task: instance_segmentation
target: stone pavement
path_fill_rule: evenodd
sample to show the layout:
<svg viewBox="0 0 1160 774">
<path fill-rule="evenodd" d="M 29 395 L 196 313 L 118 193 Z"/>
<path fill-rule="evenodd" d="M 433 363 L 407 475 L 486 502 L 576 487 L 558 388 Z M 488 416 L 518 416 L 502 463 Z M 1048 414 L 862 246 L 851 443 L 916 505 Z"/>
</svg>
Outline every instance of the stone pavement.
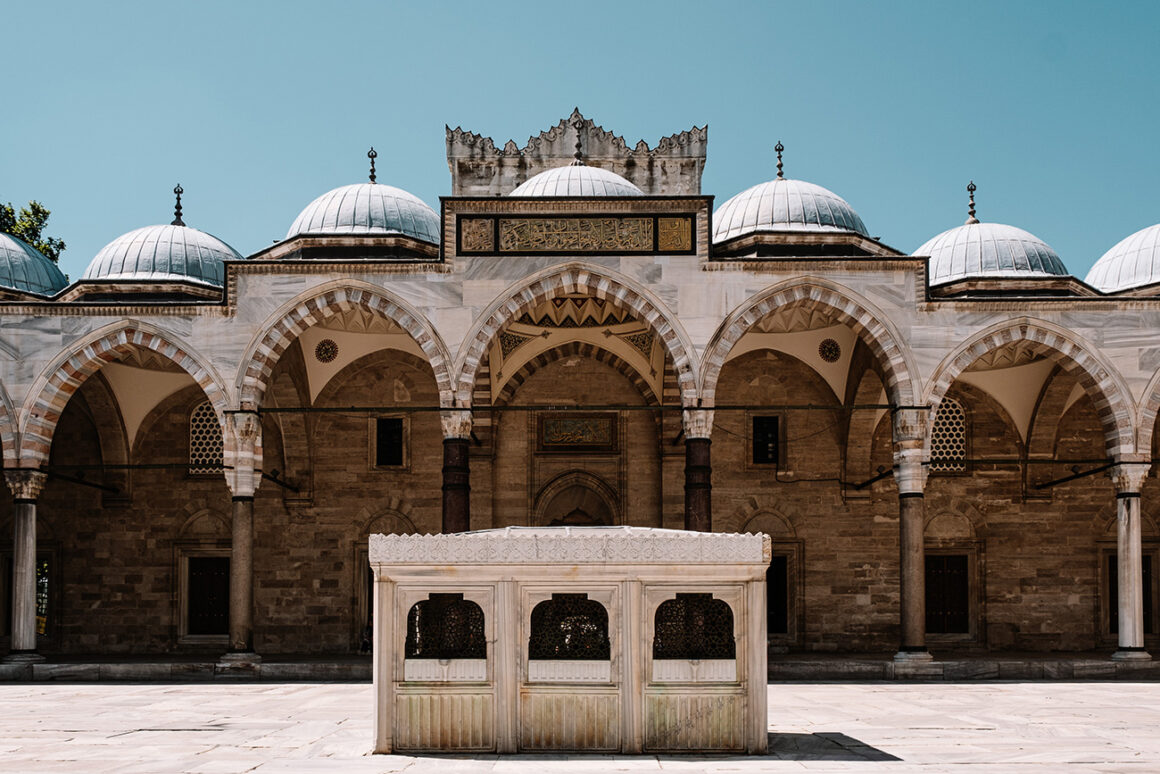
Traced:
<svg viewBox="0 0 1160 774">
<path fill-rule="evenodd" d="M 771 752 L 763 758 L 715 756 L 370 756 L 371 685 L 365 684 L 200 683 L 196 684 L 54 683 L 0 685 L 0 772 L 94 774 L 104 772 L 162 774 L 169 772 L 339 772 L 355 774 L 374 772 L 526 772 L 790 772 L 797 771 L 1017 773 L 1160 772 L 1160 683 L 908 683 L 770 684 Z"/>
</svg>

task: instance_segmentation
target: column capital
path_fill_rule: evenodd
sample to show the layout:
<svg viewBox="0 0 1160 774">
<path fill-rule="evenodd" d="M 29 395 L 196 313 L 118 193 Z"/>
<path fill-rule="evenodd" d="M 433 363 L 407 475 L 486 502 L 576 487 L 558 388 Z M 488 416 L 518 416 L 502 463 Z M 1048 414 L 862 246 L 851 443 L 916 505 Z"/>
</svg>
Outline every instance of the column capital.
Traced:
<svg viewBox="0 0 1160 774">
<path fill-rule="evenodd" d="M 928 470 L 924 463 L 924 454 L 922 448 L 895 449 L 894 456 L 894 477 L 900 494 L 923 494 Z"/>
<path fill-rule="evenodd" d="M 223 460 L 226 483 L 234 497 L 253 497 L 261 482 L 262 448 L 261 442 L 262 430 L 261 419 L 257 411 L 246 408 L 225 413 L 228 437 L 224 439 Z"/>
<path fill-rule="evenodd" d="M 453 409 L 451 410 L 441 410 L 440 415 L 443 437 L 445 439 L 470 439 L 473 425 L 472 413 L 470 409 Z"/>
<path fill-rule="evenodd" d="M 1150 472 L 1152 467 L 1152 462 L 1121 461 L 1116 463 L 1110 470 L 1109 474 L 1115 486 L 1117 494 L 1138 494 Z"/>
<path fill-rule="evenodd" d="M 684 408 L 682 414 L 682 425 L 686 438 L 710 439 L 713 425 L 714 413 L 713 409 L 691 408 Z"/>
<path fill-rule="evenodd" d="M 31 469 L 17 469 L 13 470 L 5 470 L 3 475 L 14 498 L 18 500 L 37 500 L 47 479 L 47 475 L 42 471 Z"/>
<path fill-rule="evenodd" d="M 895 449 L 918 446 L 920 448 L 925 445 L 930 415 L 929 407 L 896 408 L 892 412 L 892 435 Z"/>
</svg>

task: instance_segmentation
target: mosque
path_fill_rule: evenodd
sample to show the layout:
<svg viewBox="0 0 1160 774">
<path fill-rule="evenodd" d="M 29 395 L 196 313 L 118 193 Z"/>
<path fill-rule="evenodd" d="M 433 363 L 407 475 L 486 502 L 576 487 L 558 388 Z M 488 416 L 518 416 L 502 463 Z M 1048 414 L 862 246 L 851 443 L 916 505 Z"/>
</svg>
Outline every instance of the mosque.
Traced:
<svg viewBox="0 0 1160 774">
<path fill-rule="evenodd" d="M 883 653 L 908 663 L 965 652 L 1098 652 L 1117 661 L 1147 660 L 1160 635 L 1160 488 L 1152 471 L 1160 390 L 1160 224 L 1111 245 L 1084 280 L 1072 276 L 1051 246 L 1021 228 L 980 219 L 971 185 L 968 215 L 907 255 L 878 239 L 846 200 L 820 185 L 784 176 L 780 144 L 775 176 L 716 200 L 701 190 L 708 130 L 699 127 L 635 147 L 576 112 L 520 147 L 458 129 L 446 130 L 451 186 L 438 209 L 377 179 L 372 149 L 369 178 L 322 194 L 292 219 L 284 239 L 245 257 L 182 212 L 179 186 L 174 220 L 113 238 L 71 284 L 46 257 L 14 237 L 0 234 L 0 436 L 10 497 L 0 507 L 0 645 L 8 662 L 104 655 L 210 656 L 243 665 L 278 655 L 350 656 L 366 649 L 373 607 L 367 536 L 377 533 L 445 533 L 515 526 L 613 525 L 770 535 L 766 609 L 769 653 Z"/>
</svg>

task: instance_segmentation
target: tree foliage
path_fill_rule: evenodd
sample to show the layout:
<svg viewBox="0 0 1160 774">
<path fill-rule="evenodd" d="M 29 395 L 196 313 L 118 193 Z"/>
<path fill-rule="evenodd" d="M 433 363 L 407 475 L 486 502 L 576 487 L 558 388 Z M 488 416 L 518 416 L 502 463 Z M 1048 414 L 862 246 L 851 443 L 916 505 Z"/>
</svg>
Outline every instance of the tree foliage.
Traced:
<svg viewBox="0 0 1160 774">
<path fill-rule="evenodd" d="M 62 240 L 42 235 L 51 212 L 35 199 L 17 213 L 12 203 L 0 203 L 0 231 L 17 237 L 33 246 L 56 264 L 66 245 Z"/>
</svg>

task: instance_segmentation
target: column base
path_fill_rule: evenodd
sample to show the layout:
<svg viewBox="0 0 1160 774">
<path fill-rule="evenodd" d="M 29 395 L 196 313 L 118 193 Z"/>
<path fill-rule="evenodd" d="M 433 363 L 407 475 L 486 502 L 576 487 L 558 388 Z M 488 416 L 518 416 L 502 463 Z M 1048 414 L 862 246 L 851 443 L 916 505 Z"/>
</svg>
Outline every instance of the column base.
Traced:
<svg viewBox="0 0 1160 774">
<path fill-rule="evenodd" d="M 933 661 L 933 656 L 926 650 L 904 650 L 899 651 L 894 655 L 893 660 L 897 663 L 924 663 Z"/>
<path fill-rule="evenodd" d="M 1152 660 L 1151 655 L 1143 648 L 1121 648 L 1111 655 L 1111 659 L 1117 661 L 1148 661 Z"/>
<path fill-rule="evenodd" d="M 12 651 L 0 659 L 0 663 L 17 664 L 27 664 L 44 662 L 46 660 L 44 656 L 35 651 Z"/>
</svg>

